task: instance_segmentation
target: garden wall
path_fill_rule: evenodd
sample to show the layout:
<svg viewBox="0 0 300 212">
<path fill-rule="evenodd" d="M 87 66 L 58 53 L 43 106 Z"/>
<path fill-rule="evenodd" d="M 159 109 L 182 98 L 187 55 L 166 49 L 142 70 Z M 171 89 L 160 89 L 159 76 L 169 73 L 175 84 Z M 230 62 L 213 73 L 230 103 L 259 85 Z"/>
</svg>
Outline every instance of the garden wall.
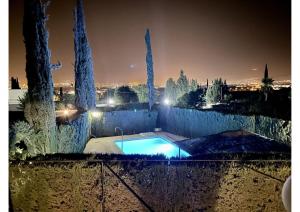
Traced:
<svg viewBox="0 0 300 212">
<path fill-rule="evenodd" d="M 161 128 L 165 131 L 191 138 L 193 138 L 215 134 L 226 131 L 239 130 L 244 130 L 262 135 L 290 145 L 291 143 L 291 122 L 262 116 L 248 116 L 229 114 L 224 114 L 212 111 L 202 111 L 191 109 L 186 109 L 170 107 L 161 107 L 159 113 L 159 123 Z"/>
<path fill-rule="evenodd" d="M 112 136 L 116 135 L 115 130 L 116 127 L 120 127 L 124 130 L 124 134 L 132 134 L 145 132 L 149 132 L 153 131 L 156 126 L 157 119 L 158 115 L 158 111 L 153 111 L 149 112 L 148 110 L 126 110 L 122 111 L 98 112 L 100 113 L 99 117 L 92 117 L 92 123 L 91 132 L 93 136 L 99 137 L 106 136 Z"/>
<path fill-rule="evenodd" d="M 124 134 L 132 134 L 152 131 L 157 127 L 161 128 L 165 131 L 190 138 L 194 138 L 204 136 L 220 133 L 226 131 L 243 130 L 258 134 L 286 144 L 291 144 L 291 122 L 289 121 L 262 116 L 250 116 L 230 114 L 225 114 L 213 111 L 203 111 L 192 109 L 186 109 L 171 107 L 161 107 L 159 111 L 137 110 L 109 111 L 111 112 L 98 112 L 101 114 L 96 118 L 92 118 L 91 130 L 91 134 L 96 137 L 108 136 L 112 136 L 116 135 L 115 131 L 115 127 L 120 127 L 124 130 Z"/>
</svg>

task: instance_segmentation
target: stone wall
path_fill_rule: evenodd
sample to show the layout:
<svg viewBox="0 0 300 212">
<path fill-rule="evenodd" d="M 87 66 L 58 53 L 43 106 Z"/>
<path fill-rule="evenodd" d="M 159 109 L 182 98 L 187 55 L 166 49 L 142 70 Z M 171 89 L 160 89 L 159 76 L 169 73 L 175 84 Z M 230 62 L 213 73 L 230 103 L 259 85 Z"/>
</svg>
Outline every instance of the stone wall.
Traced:
<svg viewBox="0 0 300 212">
<path fill-rule="evenodd" d="M 98 112 L 100 113 L 99 117 L 92 117 L 92 123 L 91 132 L 93 136 L 99 137 L 106 136 L 112 136 L 116 135 L 115 130 L 116 127 L 120 127 L 124 130 L 124 134 L 131 134 L 154 131 L 156 125 L 158 113 L 157 111 L 153 111 L 149 112 L 148 110 L 127 110 L 125 111 Z"/>
<path fill-rule="evenodd" d="M 262 116 L 256 116 L 255 119 L 255 130 L 254 132 L 260 135 L 271 138 L 277 141 L 279 141 L 286 144 L 291 145 L 291 121 L 289 121 L 278 119 Z"/>
<path fill-rule="evenodd" d="M 291 122 L 262 116 L 248 116 L 229 114 L 224 114 L 212 111 L 202 111 L 191 109 L 186 109 L 170 107 L 161 107 L 159 113 L 159 119 L 160 127 L 165 131 L 191 138 L 193 138 L 215 134 L 226 131 L 239 130 L 244 130 L 262 135 L 290 145 L 291 141 Z"/>
</svg>

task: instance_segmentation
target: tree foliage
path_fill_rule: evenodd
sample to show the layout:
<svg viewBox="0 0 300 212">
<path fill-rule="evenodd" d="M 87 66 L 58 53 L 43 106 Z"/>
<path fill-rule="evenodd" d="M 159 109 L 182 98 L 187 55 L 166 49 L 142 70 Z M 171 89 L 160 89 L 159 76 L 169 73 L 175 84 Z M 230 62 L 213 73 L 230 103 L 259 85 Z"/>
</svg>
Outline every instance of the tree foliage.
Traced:
<svg viewBox="0 0 300 212">
<path fill-rule="evenodd" d="M 115 91 L 115 98 L 117 102 L 117 103 L 121 104 L 134 103 L 138 102 L 138 97 L 136 93 L 131 89 L 130 90 L 129 86 L 120 86 L 122 87 L 118 87 Z"/>
<path fill-rule="evenodd" d="M 19 121 L 14 124 L 10 130 L 9 149 L 9 155 L 11 159 L 15 159 L 17 158 L 21 159 L 25 159 L 30 156 L 35 156 L 39 154 L 46 154 L 47 152 L 48 144 L 46 139 L 44 139 L 44 135 L 42 131 L 35 131 L 35 129 L 26 122 L 22 121 Z"/>
<path fill-rule="evenodd" d="M 177 98 L 179 98 L 185 94 L 189 92 L 190 88 L 189 86 L 189 82 L 186 75 L 185 75 L 183 70 L 181 70 L 180 73 L 180 75 L 177 81 Z"/>
<path fill-rule="evenodd" d="M 267 63 L 265 67 L 264 78 L 263 77 L 262 82 L 261 91 L 264 93 L 265 99 L 266 102 L 268 99 L 268 97 L 269 93 L 274 89 L 272 88 L 274 80 L 271 78 L 269 78 L 268 74 L 268 70 Z"/>
<path fill-rule="evenodd" d="M 83 7 L 83 3 L 82 0 L 77 0 L 77 4 L 74 10 L 74 17 L 75 21 L 74 32 L 74 39 L 75 61 L 75 105 L 78 109 L 85 110 L 95 108 L 96 104 L 96 94 L 94 82 L 94 77 L 93 62 L 91 50 L 87 37 Z"/>
<path fill-rule="evenodd" d="M 194 91 L 190 91 L 190 92 L 185 94 L 181 97 L 178 100 L 178 104 L 176 104 L 180 107 L 197 107 L 200 103 L 200 105 L 202 104 L 204 100 L 203 95 L 203 90 L 200 88 L 198 88 L 198 89 Z"/>
<path fill-rule="evenodd" d="M 49 3 L 39 0 L 26 0 L 24 3 L 23 32 L 26 54 L 26 73 L 28 89 L 28 104 L 26 104 L 24 113 L 25 117 L 36 133 L 44 137 L 39 140 L 45 145 L 45 151 L 48 153 L 55 152 L 57 146 L 55 136 L 55 128 L 56 128 L 54 107 L 53 98 L 53 87 L 52 72 L 53 64 L 50 63 L 50 51 L 48 48 L 48 37 L 49 37 L 46 25 L 47 18 L 46 9 Z"/>
<path fill-rule="evenodd" d="M 23 112 L 25 108 L 25 106 L 29 101 L 29 97 L 28 92 L 25 92 L 23 96 L 22 97 L 18 97 L 19 107 L 18 105 L 19 110 L 20 108 Z"/>
<path fill-rule="evenodd" d="M 214 104 L 220 102 L 223 98 L 225 93 L 224 92 L 224 83 L 220 77 L 219 79 L 215 79 L 212 83 L 212 85 L 207 88 L 205 99 L 206 99 L 206 103 L 210 104 Z"/>
<path fill-rule="evenodd" d="M 192 79 L 190 83 L 190 89 L 188 90 L 192 91 L 196 91 L 197 90 L 199 85 L 198 84 L 197 80 L 193 79 Z"/>
<path fill-rule="evenodd" d="M 147 82 L 148 94 L 149 110 L 151 110 L 153 105 L 155 102 L 155 98 L 154 79 L 153 66 L 152 51 L 151 46 L 150 33 L 148 28 L 146 31 L 145 37 L 145 41 L 147 50 L 146 58 L 147 70 Z"/>
<path fill-rule="evenodd" d="M 179 99 L 184 95 L 189 93 L 191 91 L 196 91 L 199 87 L 197 80 L 193 79 L 189 80 L 185 74 L 183 70 L 181 70 L 179 76 L 176 83 L 172 78 L 169 78 L 166 83 L 165 88 L 164 97 L 168 99 L 171 105 L 172 104 L 177 104 Z"/>
<path fill-rule="evenodd" d="M 21 89 L 19 85 L 19 83 L 18 78 L 11 77 L 11 89 Z"/>
<path fill-rule="evenodd" d="M 144 103 L 148 101 L 148 93 L 147 86 L 144 84 L 139 84 L 141 85 L 133 86 L 132 88 L 134 92 L 135 90 L 136 95 L 137 94 L 139 102 L 142 103 Z"/>
</svg>

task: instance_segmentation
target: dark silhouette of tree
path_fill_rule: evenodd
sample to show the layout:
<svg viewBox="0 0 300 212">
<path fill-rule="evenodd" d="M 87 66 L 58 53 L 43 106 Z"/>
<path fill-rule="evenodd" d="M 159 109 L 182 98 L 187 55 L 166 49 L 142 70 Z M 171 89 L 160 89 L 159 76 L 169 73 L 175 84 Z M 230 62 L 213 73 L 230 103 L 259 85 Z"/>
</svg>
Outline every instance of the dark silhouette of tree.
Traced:
<svg viewBox="0 0 300 212">
<path fill-rule="evenodd" d="M 53 99 L 53 84 L 51 71 L 55 67 L 60 67 L 62 64 L 54 65 L 50 63 L 50 51 L 48 48 L 48 32 L 46 26 L 47 17 L 46 14 L 46 9 L 48 5 L 49 1 L 31 0 L 24 0 L 23 34 L 26 51 L 26 73 L 28 89 L 28 104 L 25 105 L 25 112 L 24 110 L 25 117 L 29 123 L 34 128 L 35 132 L 40 134 L 44 138 L 38 140 L 42 149 L 42 152 L 47 153 L 56 152 L 57 148 L 56 138 L 56 127 L 54 106 Z"/>
<path fill-rule="evenodd" d="M 21 89 L 19 85 L 18 78 L 11 77 L 11 89 Z"/>
<path fill-rule="evenodd" d="M 196 91 L 197 90 L 199 86 L 197 80 L 193 79 L 190 81 L 190 89 L 188 90 L 192 91 Z"/>
<path fill-rule="evenodd" d="M 139 101 L 138 97 L 135 91 L 134 91 L 127 86 L 121 86 L 115 90 L 115 98 L 118 103 L 124 104 L 131 103 L 135 103 Z"/>
<path fill-rule="evenodd" d="M 154 79 L 153 67 L 152 52 L 151 46 L 150 35 L 149 29 L 146 30 L 145 40 L 147 51 L 146 59 L 147 67 L 147 79 L 148 97 L 149 105 L 149 109 L 150 111 L 154 103 L 155 99 Z"/>
<path fill-rule="evenodd" d="M 262 84 L 261 89 L 264 94 L 265 98 L 265 101 L 269 100 L 268 99 L 268 97 L 269 93 L 274 89 L 272 88 L 273 82 L 274 80 L 271 78 L 269 78 L 268 73 L 268 68 L 266 63 L 265 67 L 264 78 L 262 80 Z"/>
<path fill-rule="evenodd" d="M 63 91 L 63 87 L 60 87 L 59 92 L 59 97 L 60 101 L 63 101 L 64 94 Z"/>
<path fill-rule="evenodd" d="M 178 99 L 178 101 L 177 105 L 180 107 L 197 107 L 200 103 L 200 105 L 202 104 L 204 100 L 203 96 L 203 89 L 199 88 L 198 89 L 190 91 L 189 93 L 185 93 L 183 96 Z"/>
<path fill-rule="evenodd" d="M 74 30 L 74 38 L 75 60 L 75 105 L 78 109 L 83 111 L 95 108 L 96 104 L 96 94 L 94 82 L 94 76 L 92 55 L 91 50 L 87 37 L 85 22 L 83 7 L 83 0 L 77 0 L 77 4 L 74 10 L 74 17 L 75 23 Z"/>
<path fill-rule="evenodd" d="M 206 99 L 206 103 L 210 104 L 214 104 L 220 102 L 223 98 L 224 94 L 223 90 L 224 86 L 224 83 L 220 77 L 219 79 L 215 79 L 212 83 L 212 85 L 208 87 L 205 98 Z"/>
<path fill-rule="evenodd" d="M 133 86 L 132 88 L 136 93 L 138 97 L 140 103 L 142 103 L 147 102 L 148 98 L 148 93 L 147 86 L 144 84 L 139 84 L 141 85 Z"/>
<path fill-rule="evenodd" d="M 189 82 L 186 75 L 185 75 L 183 70 L 181 70 L 180 73 L 180 75 L 177 81 L 177 99 L 184 95 L 184 94 L 188 93 L 190 88 L 189 87 Z"/>
</svg>

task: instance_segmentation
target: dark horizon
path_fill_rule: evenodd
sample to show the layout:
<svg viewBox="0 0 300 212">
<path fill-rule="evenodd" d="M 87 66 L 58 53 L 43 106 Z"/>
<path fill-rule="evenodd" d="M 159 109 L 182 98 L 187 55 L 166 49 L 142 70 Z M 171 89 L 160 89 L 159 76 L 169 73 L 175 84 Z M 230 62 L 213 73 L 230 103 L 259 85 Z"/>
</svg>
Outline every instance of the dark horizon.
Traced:
<svg viewBox="0 0 300 212">
<path fill-rule="evenodd" d="M 166 80 L 170 77 L 177 79 L 180 70 L 183 69 L 188 77 L 196 79 L 202 84 L 219 77 L 226 79 L 228 83 L 253 79 L 258 81 L 263 77 L 264 67 L 267 62 L 269 69 L 269 75 L 275 80 L 290 80 L 291 76 L 291 2 L 283 0 L 243 1 L 238 0 L 220 1 L 204 0 L 200 1 L 192 0 L 185 1 L 175 0 L 150 1 L 124 0 L 100 1 L 84 0 L 84 6 L 88 36 L 93 55 L 95 79 L 95 83 L 122 83 L 137 82 L 146 83 L 146 49 L 144 39 L 146 28 L 150 28 L 154 67 L 154 78 L 155 84 L 164 85 Z M 73 22 L 73 9 L 75 5 L 75 0 L 52 0 L 47 11 L 48 16 L 49 44 L 52 62 L 62 61 L 63 68 L 53 73 L 54 82 L 74 81 Z M 23 6 L 23 0 L 9 0 L 9 77 L 18 77 L 21 83 L 26 83 L 25 70 L 25 49 L 22 32 Z"/>
</svg>

